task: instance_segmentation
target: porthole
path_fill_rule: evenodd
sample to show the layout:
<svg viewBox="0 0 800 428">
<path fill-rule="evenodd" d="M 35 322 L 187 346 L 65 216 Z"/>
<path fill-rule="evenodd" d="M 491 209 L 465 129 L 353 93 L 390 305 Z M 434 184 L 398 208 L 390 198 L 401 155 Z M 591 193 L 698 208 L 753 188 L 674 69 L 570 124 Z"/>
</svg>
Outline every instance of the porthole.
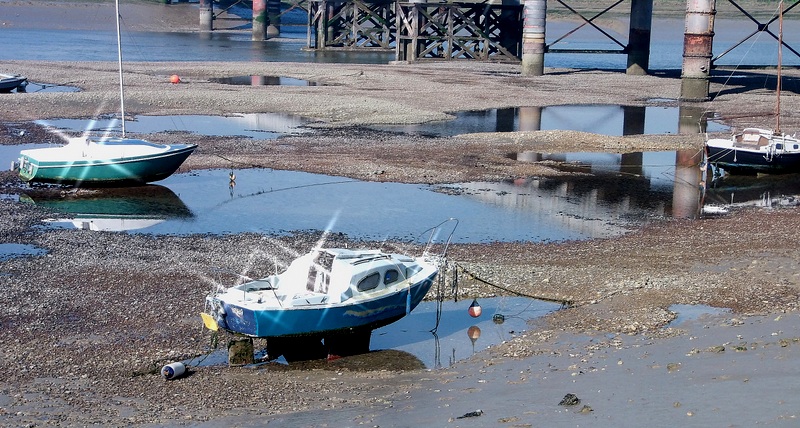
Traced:
<svg viewBox="0 0 800 428">
<path fill-rule="evenodd" d="M 375 272 L 360 280 L 357 286 L 357 291 L 366 291 L 371 290 L 377 287 L 380 282 L 380 278 L 381 276 L 379 272 Z"/>
</svg>

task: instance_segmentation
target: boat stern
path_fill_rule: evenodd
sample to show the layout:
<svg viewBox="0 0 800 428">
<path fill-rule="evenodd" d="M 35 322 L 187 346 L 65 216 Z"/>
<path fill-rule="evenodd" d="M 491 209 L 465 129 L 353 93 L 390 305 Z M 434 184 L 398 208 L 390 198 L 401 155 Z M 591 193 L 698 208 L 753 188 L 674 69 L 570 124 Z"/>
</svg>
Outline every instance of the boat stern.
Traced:
<svg viewBox="0 0 800 428">
<path fill-rule="evenodd" d="M 206 307 L 205 312 L 201 313 L 204 325 L 211 330 L 220 329 L 226 330 L 254 337 L 258 337 L 258 326 L 254 312 L 252 310 L 226 302 L 219 298 L 217 294 L 212 294 L 206 297 Z"/>
<path fill-rule="evenodd" d="M 19 157 L 18 160 L 12 163 L 12 170 L 18 171 L 20 179 L 26 182 L 32 181 L 35 178 L 38 171 L 38 162 L 23 153 L 22 152 Z"/>
</svg>

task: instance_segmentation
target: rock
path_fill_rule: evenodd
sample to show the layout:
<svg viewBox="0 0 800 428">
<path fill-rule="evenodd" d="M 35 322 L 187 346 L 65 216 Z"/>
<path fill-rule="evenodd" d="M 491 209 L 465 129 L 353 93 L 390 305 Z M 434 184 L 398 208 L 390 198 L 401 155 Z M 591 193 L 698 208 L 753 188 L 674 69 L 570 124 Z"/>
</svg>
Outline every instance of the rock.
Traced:
<svg viewBox="0 0 800 428">
<path fill-rule="evenodd" d="M 572 406 L 576 405 L 580 403 L 580 400 L 575 394 L 569 393 L 564 396 L 564 398 L 560 401 L 559 405 L 564 406 Z"/>
<path fill-rule="evenodd" d="M 483 413 L 483 411 L 479 409 L 476 410 L 472 412 L 469 412 L 463 415 L 456 418 L 457 419 L 461 419 L 481 416 Z"/>
</svg>

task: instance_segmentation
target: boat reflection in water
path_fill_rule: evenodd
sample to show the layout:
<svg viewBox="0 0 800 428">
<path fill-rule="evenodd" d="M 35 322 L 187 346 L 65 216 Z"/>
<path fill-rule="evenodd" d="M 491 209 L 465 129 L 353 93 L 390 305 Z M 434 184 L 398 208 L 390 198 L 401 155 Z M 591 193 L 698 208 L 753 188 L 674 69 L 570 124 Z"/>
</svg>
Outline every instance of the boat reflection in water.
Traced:
<svg viewBox="0 0 800 428">
<path fill-rule="evenodd" d="M 725 174 L 710 180 L 706 191 L 704 209 L 705 214 L 725 214 L 732 208 L 743 207 L 755 207 L 770 208 L 793 207 L 800 206 L 800 174 L 751 176 L 731 175 Z"/>
<path fill-rule="evenodd" d="M 38 205 L 65 216 L 62 218 L 50 220 L 52 224 L 98 231 L 119 231 L 142 230 L 170 219 L 187 219 L 193 217 L 193 213 L 173 191 L 166 187 L 158 185 L 146 185 L 134 187 L 114 188 L 76 189 L 64 192 L 59 188 L 49 188 L 31 189 L 20 197 L 21 201 Z"/>
</svg>

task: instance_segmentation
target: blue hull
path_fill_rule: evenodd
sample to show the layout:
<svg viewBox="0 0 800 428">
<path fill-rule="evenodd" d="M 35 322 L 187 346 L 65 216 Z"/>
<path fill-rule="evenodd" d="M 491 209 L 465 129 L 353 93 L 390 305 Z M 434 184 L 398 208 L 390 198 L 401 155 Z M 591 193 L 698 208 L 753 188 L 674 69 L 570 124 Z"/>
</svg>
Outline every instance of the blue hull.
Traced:
<svg viewBox="0 0 800 428">
<path fill-rule="evenodd" d="M 423 299 L 431 287 L 436 273 L 414 284 L 409 288 L 402 291 L 375 299 L 362 301 L 358 303 L 345 303 L 296 308 L 254 311 L 234 305 L 224 304 L 225 319 L 218 320 L 220 328 L 253 337 L 285 337 L 318 336 L 333 333 L 357 330 L 373 330 L 398 320 L 410 313 Z"/>
</svg>

